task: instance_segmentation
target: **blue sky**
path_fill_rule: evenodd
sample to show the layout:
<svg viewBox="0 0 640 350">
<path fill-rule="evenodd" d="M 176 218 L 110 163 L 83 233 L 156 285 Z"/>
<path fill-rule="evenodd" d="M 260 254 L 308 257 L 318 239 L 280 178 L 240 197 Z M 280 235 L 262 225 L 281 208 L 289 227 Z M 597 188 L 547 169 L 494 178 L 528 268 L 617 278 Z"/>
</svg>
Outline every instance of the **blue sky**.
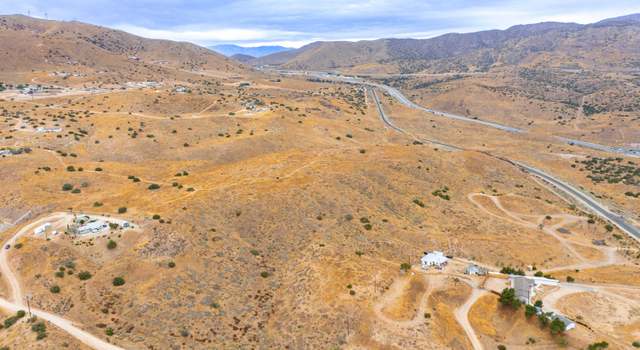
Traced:
<svg viewBox="0 0 640 350">
<path fill-rule="evenodd" d="M 392 37 L 426 38 L 449 32 L 469 32 L 487 29 L 504 29 L 512 25 L 548 21 L 590 23 L 606 18 L 640 12 L 640 0 L 448 0 L 444 1 L 422 0 L 317 0 L 312 1 L 242 0 L 233 1 L 201 0 L 182 1 L 174 0 L 0 0 L 0 14 L 25 14 L 59 20 L 76 20 L 125 30 L 141 36 L 193 42 L 203 45 L 233 43 L 248 46 L 275 44 L 296 47 L 318 40 L 361 40 Z"/>
</svg>

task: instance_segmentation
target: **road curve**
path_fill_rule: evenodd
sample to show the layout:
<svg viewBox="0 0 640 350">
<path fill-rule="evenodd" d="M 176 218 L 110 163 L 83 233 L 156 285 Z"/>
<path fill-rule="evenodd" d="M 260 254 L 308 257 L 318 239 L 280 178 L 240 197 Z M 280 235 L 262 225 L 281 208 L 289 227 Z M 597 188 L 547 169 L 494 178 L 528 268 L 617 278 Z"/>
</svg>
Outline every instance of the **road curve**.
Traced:
<svg viewBox="0 0 640 350">
<path fill-rule="evenodd" d="M 379 114 L 380 118 L 385 125 L 396 131 L 410 136 L 417 141 L 422 142 L 427 142 L 441 147 L 448 150 L 453 151 L 459 151 L 463 149 L 452 145 L 446 144 L 436 140 L 426 139 L 420 139 L 394 124 L 390 117 L 386 114 L 378 97 L 374 89 L 370 89 Z"/>
</svg>

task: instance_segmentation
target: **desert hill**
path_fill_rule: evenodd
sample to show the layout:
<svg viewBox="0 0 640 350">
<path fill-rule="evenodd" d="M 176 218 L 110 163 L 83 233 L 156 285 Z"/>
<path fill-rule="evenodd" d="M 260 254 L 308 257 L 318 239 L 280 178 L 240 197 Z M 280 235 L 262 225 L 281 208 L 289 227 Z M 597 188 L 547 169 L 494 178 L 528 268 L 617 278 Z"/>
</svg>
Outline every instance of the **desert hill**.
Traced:
<svg viewBox="0 0 640 350">
<path fill-rule="evenodd" d="M 66 22 L 37 19 L 19 15 L 0 16 L 0 72 L 11 72 L 58 68 L 76 69 L 87 68 L 92 70 L 117 69 L 148 63 L 183 69 L 241 70 L 236 62 L 210 50 L 190 43 L 176 42 L 143 38 L 121 31 L 74 21 Z"/>
<path fill-rule="evenodd" d="M 493 67 L 508 65 L 528 64 L 539 60 L 546 55 L 557 55 L 557 62 L 570 62 L 578 66 L 607 65 L 618 64 L 624 67 L 633 67 L 638 53 L 638 35 L 640 28 L 637 14 L 600 21 L 589 25 L 551 22 L 514 26 L 504 30 L 492 30 L 463 34 L 451 33 L 429 39 L 384 39 L 354 42 L 316 42 L 290 52 L 273 54 L 253 61 L 254 65 L 278 65 L 284 68 L 316 70 L 339 69 L 349 69 L 355 72 L 382 72 L 413 73 L 422 71 L 435 72 L 446 72 L 485 71 Z"/>
</svg>

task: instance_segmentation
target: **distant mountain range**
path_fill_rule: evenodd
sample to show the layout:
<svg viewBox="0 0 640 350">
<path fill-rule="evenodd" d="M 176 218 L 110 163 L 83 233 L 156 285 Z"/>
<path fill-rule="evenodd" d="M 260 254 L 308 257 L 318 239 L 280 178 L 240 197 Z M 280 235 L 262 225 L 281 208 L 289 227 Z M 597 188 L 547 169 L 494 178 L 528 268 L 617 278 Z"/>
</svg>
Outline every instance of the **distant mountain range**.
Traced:
<svg viewBox="0 0 640 350">
<path fill-rule="evenodd" d="M 239 54 L 245 56 L 250 56 L 255 58 L 281 52 L 289 51 L 294 49 L 281 46 L 266 46 L 250 47 L 246 47 L 235 45 L 217 45 L 209 47 L 212 50 L 229 57 Z"/>
<path fill-rule="evenodd" d="M 494 67 L 541 63 L 551 61 L 577 67 L 616 65 L 631 69 L 640 66 L 640 13 L 608 19 L 592 24 L 586 24 L 548 22 L 513 26 L 505 30 L 490 30 L 471 33 L 451 33 L 428 39 L 383 39 L 353 42 L 315 42 L 294 50 L 275 53 L 249 61 L 253 65 L 269 65 L 289 69 L 316 70 L 339 70 L 354 73 L 397 73 L 485 71 Z"/>
</svg>

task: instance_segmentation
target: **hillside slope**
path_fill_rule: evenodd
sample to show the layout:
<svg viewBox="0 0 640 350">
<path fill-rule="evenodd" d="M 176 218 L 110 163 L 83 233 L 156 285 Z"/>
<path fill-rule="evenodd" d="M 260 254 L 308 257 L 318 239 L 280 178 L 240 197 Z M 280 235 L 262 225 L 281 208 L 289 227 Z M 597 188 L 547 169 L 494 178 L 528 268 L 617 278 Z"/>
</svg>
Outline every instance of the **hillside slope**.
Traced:
<svg viewBox="0 0 640 350">
<path fill-rule="evenodd" d="M 0 72 L 26 71 L 66 67 L 115 70 L 143 62 L 183 69 L 202 69 L 238 71 L 242 69 L 236 62 L 205 48 L 189 43 L 177 42 L 142 38 L 122 31 L 76 22 L 65 22 L 37 19 L 19 15 L 0 16 Z"/>
</svg>

